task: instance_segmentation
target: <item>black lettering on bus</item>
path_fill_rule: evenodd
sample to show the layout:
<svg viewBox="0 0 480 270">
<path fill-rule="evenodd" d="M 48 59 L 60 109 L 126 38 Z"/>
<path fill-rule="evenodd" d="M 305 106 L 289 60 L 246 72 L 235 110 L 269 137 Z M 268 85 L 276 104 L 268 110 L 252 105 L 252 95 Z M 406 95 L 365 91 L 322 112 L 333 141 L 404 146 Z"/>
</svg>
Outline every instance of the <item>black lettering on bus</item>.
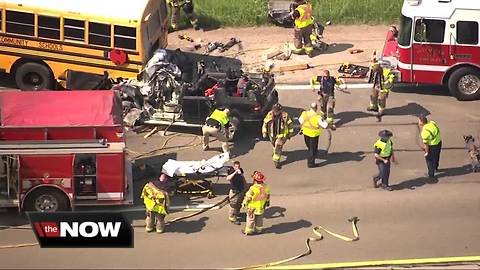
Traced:
<svg viewBox="0 0 480 270">
<path fill-rule="evenodd" d="M 39 48 L 52 50 L 61 51 L 63 50 L 63 46 L 61 44 L 57 44 L 45 42 L 39 42 Z"/>
<path fill-rule="evenodd" d="M 0 43 L 11 44 L 22 46 L 26 46 L 25 47 L 28 45 L 28 41 L 23 39 L 18 39 L 9 37 L 1 36 L 0 37 Z"/>
</svg>

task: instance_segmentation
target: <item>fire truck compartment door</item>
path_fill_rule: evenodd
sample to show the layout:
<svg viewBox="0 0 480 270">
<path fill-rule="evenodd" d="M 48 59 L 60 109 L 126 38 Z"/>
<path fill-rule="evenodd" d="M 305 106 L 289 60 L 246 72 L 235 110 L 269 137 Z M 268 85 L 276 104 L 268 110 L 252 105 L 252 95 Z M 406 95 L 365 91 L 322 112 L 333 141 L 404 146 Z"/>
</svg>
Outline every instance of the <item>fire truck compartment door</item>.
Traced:
<svg viewBox="0 0 480 270">
<path fill-rule="evenodd" d="M 96 158 L 97 166 L 97 200 L 124 200 L 125 174 L 125 169 L 124 156 L 123 152 L 118 154 L 98 154 Z"/>
</svg>

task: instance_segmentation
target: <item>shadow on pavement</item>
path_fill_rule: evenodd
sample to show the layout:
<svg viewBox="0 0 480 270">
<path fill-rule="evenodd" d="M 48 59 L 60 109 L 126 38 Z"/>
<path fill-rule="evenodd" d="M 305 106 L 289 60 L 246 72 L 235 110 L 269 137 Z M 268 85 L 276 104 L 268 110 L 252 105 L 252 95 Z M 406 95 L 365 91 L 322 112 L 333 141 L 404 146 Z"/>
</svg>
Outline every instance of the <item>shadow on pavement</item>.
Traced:
<svg viewBox="0 0 480 270">
<path fill-rule="evenodd" d="M 285 217 L 286 208 L 275 206 L 271 207 L 270 207 L 265 210 L 264 217 L 267 219 L 272 219 L 281 217 Z"/>
<path fill-rule="evenodd" d="M 179 221 L 168 225 L 165 228 L 165 232 L 168 233 L 183 233 L 188 234 L 200 232 L 206 225 L 206 221 L 210 218 L 206 217 L 201 217 L 200 219 L 196 220 Z"/>
<path fill-rule="evenodd" d="M 333 44 L 329 44 L 328 50 L 324 52 L 318 53 L 321 54 L 332 54 L 344 51 L 354 47 L 354 45 L 349 43 L 331 43 Z M 318 50 L 313 50 L 316 51 Z"/>
<path fill-rule="evenodd" d="M 430 115 L 430 111 L 421 105 L 417 103 L 409 103 L 403 106 L 392 108 L 386 108 L 384 114 L 384 115 L 389 116 L 389 115 L 394 116 L 417 116 L 421 114 Z M 369 112 L 365 111 L 349 111 L 341 112 L 335 115 L 335 118 L 341 119 L 336 122 L 337 127 L 343 126 L 348 123 L 352 122 L 358 119 L 372 117 L 370 118 L 375 118 L 376 114 L 375 112 Z"/>
<path fill-rule="evenodd" d="M 405 181 L 401 183 L 392 186 L 393 190 L 398 190 L 409 189 L 413 190 L 419 187 L 423 186 L 427 184 L 434 184 L 438 183 L 441 178 L 447 177 L 460 176 L 472 173 L 471 169 L 471 165 L 464 165 L 466 166 L 459 167 L 440 169 L 436 176 L 433 178 L 429 178 L 425 176 Z"/>
<path fill-rule="evenodd" d="M 326 156 L 326 160 L 318 164 L 317 167 L 321 167 L 326 166 L 331 164 L 335 164 L 345 162 L 353 161 L 358 162 L 362 161 L 365 157 L 365 153 L 363 151 L 351 152 L 347 152 L 335 152 L 331 153 Z"/>
<path fill-rule="evenodd" d="M 283 223 L 275 224 L 270 227 L 266 228 L 264 233 L 266 234 L 270 233 L 275 234 L 282 234 L 292 232 L 303 228 L 307 228 L 313 225 L 312 224 L 312 223 L 306 220 L 302 219 L 294 222 L 287 222 Z"/>
<path fill-rule="evenodd" d="M 7 209 L 4 211 L 0 212 L 0 231 L 5 229 L 7 229 L 1 226 L 6 226 L 6 227 L 10 226 L 14 226 L 29 225 L 30 223 L 28 220 L 27 216 L 23 213 L 19 213 L 17 208 L 10 208 L 12 209 Z"/>
<path fill-rule="evenodd" d="M 447 87 L 440 85 L 421 85 L 409 84 L 405 84 L 399 83 L 401 84 L 396 84 L 392 91 L 393 92 L 412 94 L 430 95 L 435 96 L 450 96 L 450 94 Z"/>
</svg>

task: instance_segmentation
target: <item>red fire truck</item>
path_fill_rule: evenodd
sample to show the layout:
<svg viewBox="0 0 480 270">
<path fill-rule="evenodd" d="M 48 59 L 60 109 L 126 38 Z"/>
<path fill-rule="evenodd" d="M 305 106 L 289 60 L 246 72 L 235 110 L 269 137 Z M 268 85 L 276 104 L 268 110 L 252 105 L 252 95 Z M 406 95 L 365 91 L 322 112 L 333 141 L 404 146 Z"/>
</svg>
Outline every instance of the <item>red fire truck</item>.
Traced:
<svg viewBox="0 0 480 270">
<path fill-rule="evenodd" d="M 398 70 L 401 76 L 401 81 L 409 83 L 442 84 L 447 85 L 451 94 L 460 100 L 472 100 L 480 98 L 480 52 L 479 35 L 480 1 L 464 0 L 405 0 L 403 4 L 398 40 L 398 48 L 396 40 L 387 40 L 382 60 L 384 64 Z"/>
<path fill-rule="evenodd" d="M 77 206 L 101 205 L 133 204 L 131 164 L 126 157 L 124 131 L 122 125 L 122 109 L 119 94 L 114 91 L 46 91 L 36 92 L 0 91 L 0 207 L 16 207 L 20 210 L 31 211 L 59 211 L 73 209 Z"/>
</svg>

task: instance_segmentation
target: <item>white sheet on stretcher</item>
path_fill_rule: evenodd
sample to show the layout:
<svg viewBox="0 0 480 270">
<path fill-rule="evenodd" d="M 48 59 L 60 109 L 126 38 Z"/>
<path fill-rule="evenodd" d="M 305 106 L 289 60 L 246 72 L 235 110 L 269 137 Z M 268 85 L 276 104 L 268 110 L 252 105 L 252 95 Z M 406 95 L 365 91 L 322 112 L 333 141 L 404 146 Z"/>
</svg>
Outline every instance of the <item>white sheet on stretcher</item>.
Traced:
<svg viewBox="0 0 480 270">
<path fill-rule="evenodd" d="M 164 164 L 161 171 L 171 177 L 176 176 L 182 176 L 186 174 L 197 173 L 209 173 L 222 168 L 229 159 L 229 153 L 225 153 L 214 156 L 208 160 L 196 161 L 179 161 L 170 159 Z"/>
</svg>

